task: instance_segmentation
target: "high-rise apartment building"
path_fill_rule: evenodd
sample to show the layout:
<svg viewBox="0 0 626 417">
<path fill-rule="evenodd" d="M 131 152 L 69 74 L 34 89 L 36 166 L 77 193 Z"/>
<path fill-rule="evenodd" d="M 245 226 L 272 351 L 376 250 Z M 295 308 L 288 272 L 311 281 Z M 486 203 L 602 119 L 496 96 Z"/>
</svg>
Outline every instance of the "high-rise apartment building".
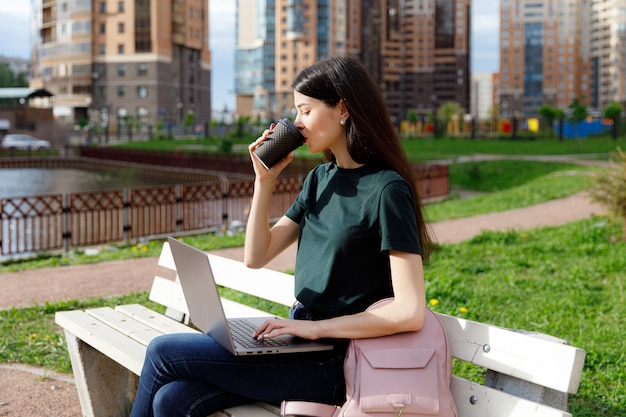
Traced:
<svg viewBox="0 0 626 417">
<path fill-rule="evenodd" d="M 476 120 L 483 121 L 492 118 L 494 107 L 495 109 L 494 92 L 494 73 L 488 72 L 474 72 L 472 75 L 472 82 L 471 99 L 470 112 Z"/>
<path fill-rule="evenodd" d="M 626 104 L 626 0 L 587 0 L 582 2 L 584 7 L 591 7 L 589 46 L 591 59 L 591 72 L 594 88 L 591 98 L 591 104 L 601 110 L 613 101 L 620 103 L 624 108 Z"/>
<path fill-rule="evenodd" d="M 578 97 L 592 109 L 601 110 L 614 100 L 624 105 L 626 97 L 626 59 L 623 52 L 626 48 L 626 0 L 550 0 L 546 1 L 530 0 L 501 0 L 500 54 L 501 114 L 506 117 L 519 116 L 534 116 L 541 105 L 546 104 L 565 109 Z"/>
<path fill-rule="evenodd" d="M 291 84 L 296 74 L 304 67 L 322 58 L 340 54 L 351 54 L 359 57 L 379 82 L 391 114 L 398 121 L 403 120 L 410 109 L 420 114 L 429 113 L 446 101 L 456 102 L 469 112 L 470 72 L 470 0 L 417 0 L 411 1 L 385 0 L 237 0 L 237 20 L 236 81 L 237 113 L 275 118 L 284 115 L 292 115 L 293 110 Z"/>
<path fill-rule="evenodd" d="M 110 128 L 124 124 L 131 117 L 134 123 L 145 127 L 160 122 L 181 122 L 190 112 L 197 120 L 209 120 L 211 107 L 210 94 L 210 55 L 208 42 L 208 1 L 201 0 L 33 0 L 34 32 L 33 58 L 34 66 L 33 86 L 45 88 L 55 95 L 55 112 L 74 120 L 87 119 Z"/>
</svg>

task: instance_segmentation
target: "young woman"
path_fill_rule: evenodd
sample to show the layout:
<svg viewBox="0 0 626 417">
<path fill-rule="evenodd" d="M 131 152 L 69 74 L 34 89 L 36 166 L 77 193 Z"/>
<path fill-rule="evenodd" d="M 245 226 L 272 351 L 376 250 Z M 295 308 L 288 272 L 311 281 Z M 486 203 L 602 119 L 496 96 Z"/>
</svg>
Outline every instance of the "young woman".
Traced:
<svg viewBox="0 0 626 417">
<path fill-rule="evenodd" d="M 245 264 L 253 268 L 262 267 L 292 243 L 298 241 L 295 275 L 297 304 L 292 308 L 291 319 L 267 320 L 252 336 L 261 339 L 290 334 L 311 340 L 325 338 L 335 340 L 335 349 L 325 352 L 236 357 L 227 352 L 207 334 L 175 334 L 156 338 L 149 346 L 131 416 L 205 416 L 227 407 L 259 400 L 275 403 L 288 399 L 342 404 L 345 400 L 343 362 L 348 339 L 371 337 L 421 329 L 424 315 L 425 299 L 422 257 L 428 257 L 431 243 L 423 218 L 412 170 L 396 135 L 376 84 L 362 64 L 355 57 L 341 56 L 321 61 L 303 70 L 294 81 L 295 125 L 301 130 L 311 153 L 324 152 L 330 162 L 314 168 L 308 176 L 300 193 L 287 213 L 273 226 L 269 227 L 269 207 L 277 176 L 293 160 L 293 153 L 268 170 L 262 165 L 253 152 L 272 130 L 267 130 L 249 148 L 256 176 L 254 194 L 246 232 Z M 392 295 L 395 301 L 373 311 L 364 311 L 373 302 Z"/>
</svg>

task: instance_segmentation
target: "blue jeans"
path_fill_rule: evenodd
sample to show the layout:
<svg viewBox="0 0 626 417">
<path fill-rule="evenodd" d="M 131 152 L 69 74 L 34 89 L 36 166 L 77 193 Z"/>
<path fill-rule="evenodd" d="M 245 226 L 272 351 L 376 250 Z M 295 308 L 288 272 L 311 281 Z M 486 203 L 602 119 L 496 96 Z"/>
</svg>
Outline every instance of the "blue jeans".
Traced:
<svg viewBox="0 0 626 417">
<path fill-rule="evenodd" d="M 327 403 L 342 404 L 345 400 L 345 388 L 343 374 L 343 362 L 345 354 L 345 345 L 326 352 L 249 356 L 234 356 L 207 334 L 184 334 L 160 335 L 149 344 L 140 379 L 136 397 L 130 417 L 163 416 L 172 417 L 179 416 L 204 417 L 222 409 L 259 400 L 277 404 L 284 400 L 307 400 Z"/>
</svg>

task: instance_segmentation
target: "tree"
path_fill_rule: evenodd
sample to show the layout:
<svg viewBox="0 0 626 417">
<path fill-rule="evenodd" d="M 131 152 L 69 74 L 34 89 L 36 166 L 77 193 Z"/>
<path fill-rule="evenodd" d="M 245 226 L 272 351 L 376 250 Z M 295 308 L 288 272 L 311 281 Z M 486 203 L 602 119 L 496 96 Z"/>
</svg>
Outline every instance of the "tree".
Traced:
<svg viewBox="0 0 626 417">
<path fill-rule="evenodd" d="M 591 191 L 591 195 L 592 199 L 609 208 L 615 216 L 621 217 L 623 221 L 622 240 L 626 243 L 626 153 L 619 147 L 612 153 L 609 162 L 609 169 L 598 171 L 594 177 L 595 185 Z"/>
<path fill-rule="evenodd" d="M 193 112 L 188 112 L 185 116 L 183 123 L 184 132 L 185 134 L 190 131 L 192 131 L 192 129 L 195 123 L 195 113 Z"/>
<path fill-rule="evenodd" d="M 449 134 L 452 129 L 453 132 L 456 131 L 456 126 L 452 124 L 455 114 L 457 119 L 461 113 L 461 107 L 459 103 L 455 102 L 446 102 L 441 105 L 437 111 L 436 117 L 438 121 L 442 121 L 442 126 L 444 126 Z"/>
<path fill-rule="evenodd" d="M 11 69 L 6 63 L 0 63 L 0 88 L 21 87 L 28 87 L 28 82 L 26 78 L 26 73 L 22 72 L 15 74 Z"/>
<path fill-rule="evenodd" d="M 0 88 L 12 87 L 13 79 L 13 74 L 8 65 L 4 63 L 0 63 Z"/>
<path fill-rule="evenodd" d="M 604 118 L 612 120 L 613 123 L 612 128 L 612 139 L 616 141 L 617 135 L 617 129 L 619 120 L 621 116 L 622 110 L 622 106 L 618 103 L 613 101 L 604 109 L 603 114 Z"/>
<path fill-rule="evenodd" d="M 546 127 L 551 133 L 554 126 L 554 123 L 557 118 L 557 111 L 558 109 L 547 104 L 543 104 L 538 108 L 538 113 L 543 119 Z"/>
<path fill-rule="evenodd" d="M 409 125 L 408 128 L 409 132 L 410 130 L 411 137 L 414 135 L 419 118 L 417 114 L 414 110 L 409 110 L 406 115 L 406 119 Z"/>
</svg>

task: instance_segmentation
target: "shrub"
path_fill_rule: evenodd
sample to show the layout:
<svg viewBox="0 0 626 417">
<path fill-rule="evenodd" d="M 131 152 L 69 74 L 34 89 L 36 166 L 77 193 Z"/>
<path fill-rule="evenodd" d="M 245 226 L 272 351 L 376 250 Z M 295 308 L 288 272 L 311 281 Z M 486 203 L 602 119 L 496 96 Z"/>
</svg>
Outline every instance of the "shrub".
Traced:
<svg viewBox="0 0 626 417">
<path fill-rule="evenodd" d="M 623 221 L 622 240 L 626 242 L 626 153 L 619 147 L 612 153 L 609 162 L 609 169 L 598 171 L 594 177 L 595 185 L 591 191 L 592 199 L 609 208 L 616 216 L 621 217 Z"/>
</svg>

